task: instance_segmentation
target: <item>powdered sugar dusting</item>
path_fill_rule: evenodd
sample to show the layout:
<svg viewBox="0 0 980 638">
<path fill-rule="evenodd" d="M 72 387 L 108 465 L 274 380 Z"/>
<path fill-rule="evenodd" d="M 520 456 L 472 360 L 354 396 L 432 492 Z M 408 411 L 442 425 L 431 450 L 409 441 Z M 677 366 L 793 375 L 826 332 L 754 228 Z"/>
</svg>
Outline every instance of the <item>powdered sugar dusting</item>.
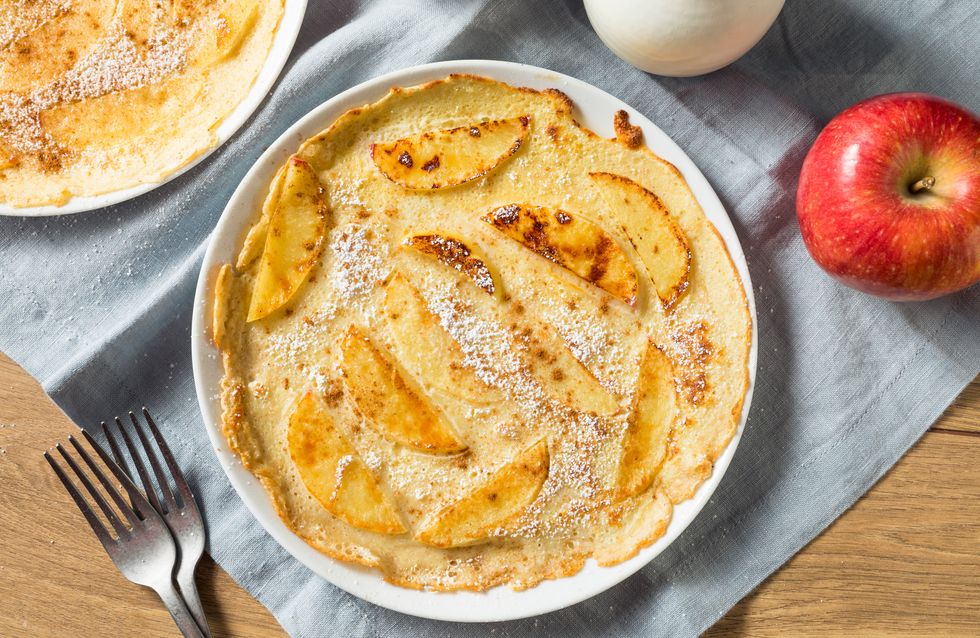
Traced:
<svg viewBox="0 0 980 638">
<path fill-rule="evenodd" d="M 626 367 L 630 362 L 630 358 L 621 344 L 593 314 L 579 306 L 549 297 L 543 297 L 542 303 L 547 318 L 568 346 L 574 357 L 593 373 L 604 388 L 613 393 L 625 394 L 630 391 L 627 380 Z"/>
<path fill-rule="evenodd" d="M 188 42 L 188 33 L 184 31 L 156 31 L 152 33 L 144 51 L 123 32 L 122 24 L 116 23 L 103 44 L 67 72 L 63 78 L 35 93 L 35 100 L 42 103 L 71 102 L 124 90 L 142 87 L 172 74 L 185 65 Z"/>
<path fill-rule="evenodd" d="M 335 470 L 335 486 L 339 487 L 344 484 L 344 475 L 347 470 L 355 460 L 354 456 L 350 454 L 346 454 L 338 460 Z M 336 494 L 332 495 L 336 497 Z"/>
<path fill-rule="evenodd" d="M 118 16 L 88 55 L 82 58 L 61 77 L 26 94 L 10 92 L 0 97 L 0 128 L 5 146 L 15 154 L 34 157 L 44 170 L 59 170 L 77 149 L 62 148 L 41 125 L 41 114 L 54 107 L 121 91 L 139 88 L 163 80 L 185 67 L 187 50 L 197 33 L 195 26 L 180 31 L 165 24 L 155 24 L 145 44 L 138 45 Z M 38 10 L 37 19 L 47 19 L 68 8 L 71 3 L 56 3 L 47 10 Z M 0 35 L 0 39 L 17 37 L 25 27 L 14 20 Z"/>
<path fill-rule="evenodd" d="M 0 6 L 0 49 L 5 49 L 17 40 L 23 38 L 50 20 L 68 11 L 72 4 L 72 0 L 17 0 Z"/>
<path fill-rule="evenodd" d="M 530 371 L 526 363 L 528 346 L 527 338 L 494 321 L 480 316 L 478 310 L 461 298 L 450 285 L 435 288 L 427 298 L 427 304 L 442 326 L 460 346 L 464 356 L 463 364 L 471 369 L 485 382 L 502 390 L 521 407 L 526 423 L 544 426 L 543 436 L 552 430 L 551 467 L 548 479 L 538 498 L 523 514 L 517 528 L 496 530 L 498 535 L 539 536 L 543 534 L 560 533 L 563 528 L 580 524 L 577 519 L 584 512 L 603 507 L 609 500 L 600 496 L 604 489 L 599 468 L 611 443 L 621 437 L 625 426 L 625 415 L 600 416 L 590 412 L 577 411 L 552 397 Z M 556 497 L 569 494 L 558 516 L 543 516 L 543 512 Z"/>
<path fill-rule="evenodd" d="M 324 257 L 324 269 L 330 284 L 331 293 L 327 302 L 297 317 L 297 324 L 289 330 L 278 331 L 268 336 L 266 354 L 282 368 L 291 368 L 323 351 L 335 320 L 342 311 L 373 310 L 373 305 L 368 303 L 370 294 L 383 283 L 391 269 L 388 257 L 388 245 L 375 227 L 353 223 L 331 230 L 328 242 L 328 250 Z M 312 383 L 323 393 L 329 384 L 329 376 L 316 366 L 306 369 Z"/>
<path fill-rule="evenodd" d="M 363 177 L 349 180 L 338 180 L 331 183 L 329 191 L 331 202 L 334 206 L 338 205 L 363 208 L 365 204 L 360 194 L 360 190 L 366 181 Z"/>
<path fill-rule="evenodd" d="M 473 307 L 455 294 L 451 285 L 445 285 L 435 289 L 426 301 L 431 312 L 438 318 L 441 325 L 460 346 L 464 354 L 463 364 L 473 370 L 480 379 L 489 385 L 503 389 L 529 413 L 538 413 L 542 411 L 547 400 L 547 395 L 523 362 L 522 353 L 527 351 L 527 342 L 518 335 L 514 335 L 503 326 L 481 318 Z"/>
<path fill-rule="evenodd" d="M 380 240 L 378 231 L 369 226 L 352 224 L 332 232 L 329 246 L 336 260 L 335 267 L 331 269 L 330 279 L 337 303 L 343 305 L 358 297 L 364 296 L 378 286 L 391 273 L 391 266 L 388 259 L 388 244 Z"/>
</svg>

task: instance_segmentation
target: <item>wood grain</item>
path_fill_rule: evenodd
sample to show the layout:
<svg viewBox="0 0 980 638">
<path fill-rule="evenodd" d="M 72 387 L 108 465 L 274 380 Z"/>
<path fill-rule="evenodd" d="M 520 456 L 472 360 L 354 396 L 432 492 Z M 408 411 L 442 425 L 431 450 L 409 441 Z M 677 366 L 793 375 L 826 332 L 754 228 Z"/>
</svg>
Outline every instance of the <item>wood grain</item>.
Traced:
<svg viewBox="0 0 980 638">
<path fill-rule="evenodd" d="M 78 429 L 46 396 L 34 380 L 6 357 L 0 354 L 0 535 L 4 539 L 0 546 L 0 636 L 41 638 L 71 636 L 87 638 L 141 635 L 146 638 L 181 636 L 166 610 L 152 591 L 131 584 L 117 571 L 44 460 L 42 452 Z M 236 584 L 224 571 L 206 556 L 198 571 L 198 583 L 214 637 L 281 636 L 285 635 L 269 612 Z"/>
<path fill-rule="evenodd" d="M 706 636 L 822 636 L 840 634 L 863 636 L 980 636 L 980 446 L 980 438 L 930 431 L 874 489 L 802 551 L 727 614 Z"/>
<path fill-rule="evenodd" d="M 976 380 L 965 389 L 954 403 L 948 408 L 941 421 L 934 425 L 933 430 L 938 431 L 946 431 L 956 433 L 974 433 L 980 435 L 980 412 L 977 408 L 980 404 L 980 383 Z"/>
<path fill-rule="evenodd" d="M 980 380 L 975 380 L 920 443 L 863 499 L 710 630 L 708 636 L 911 635 L 980 636 L 980 436 Z M 42 459 L 41 452 L 76 429 L 28 375 L 0 354 L 0 535 L 0 635 L 7 637 L 124 636 L 138 634 L 147 638 L 179 636 L 174 625 L 153 593 L 129 583 L 115 569 Z M 252 638 L 284 635 L 271 615 L 210 560 L 203 561 L 198 577 L 214 636 Z"/>
</svg>

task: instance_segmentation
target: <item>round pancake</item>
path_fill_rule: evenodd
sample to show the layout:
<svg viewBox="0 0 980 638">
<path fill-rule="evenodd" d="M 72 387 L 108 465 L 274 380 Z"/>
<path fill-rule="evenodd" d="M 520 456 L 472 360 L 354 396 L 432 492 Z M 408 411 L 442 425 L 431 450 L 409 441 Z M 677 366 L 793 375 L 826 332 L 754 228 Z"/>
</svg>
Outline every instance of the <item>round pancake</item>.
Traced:
<svg viewBox="0 0 980 638">
<path fill-rule="evenodd" d="M 216 283 L 214 327 L 225 369 L 222 397 L 224 430 L 232 448 L 267 489 L 285 523 L 312 546 L 333 557 L 376 567 L 394 584 L 436 590 L 485 589 L 502 583 L 518 589 L 577 572 L 589 556 L 606 565 L 624 561 L 665 533 L 673 505 L 691 497 L 735 432 L 748 382 L 747 362 L 751 328 L 745 293 L 724 244 L 675 168 L 650 152 L 622 113 L 616 116 L 617 139 L 603 139 L 575 123 L 572 103 L 560 92 L 517 88 L 486 78 L 456 75 L 420 86 L 393 90 L 380 101 L 343 114 L 329 129 L 304 143 L 270 185 L 269 199 L 245 238 L 237 263 L 223 267 Z"/>
<path fill-rule="evenodd" d="M 25 4 L 16 0 L 0 1 L 0 203 L 18 207 L 62 204 L 74 196 L 90 196 L 161 180 L 216 144 L 215 129 L 244 98 L 264 64 L 283 10 L 283 0 L 174 0 L 157 4 L 140 0 L 39 0 Z"/>
</svg>

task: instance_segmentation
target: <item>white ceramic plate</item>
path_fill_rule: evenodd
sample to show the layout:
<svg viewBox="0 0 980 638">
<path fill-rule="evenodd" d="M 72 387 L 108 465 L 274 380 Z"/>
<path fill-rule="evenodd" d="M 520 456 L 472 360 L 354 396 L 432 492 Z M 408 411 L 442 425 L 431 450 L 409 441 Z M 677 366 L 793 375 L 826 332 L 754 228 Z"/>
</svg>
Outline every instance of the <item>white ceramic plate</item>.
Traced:
<svg viewBox="0 0 980 638">
<path fill-rule="evenodd" d="M 451 61 L 418 66 L 379 77 L 341 93 L 306 115 L 271 145 L 245 177 L 227 205 L 210 241 L 198 282 L 192 325 L 192 355 L 197 393 L 206 426 L 219 460 L 234 487 L 257 519 L 278 542 L 308 568 L 339 587 L 367 601 L 403 613 L 440 620 L 472 622 L 511 620 L 549 612 L 587 599 L 619 583 L 655 558 L 688 526 L 709 499 L 729 465 L 740 438 L 751 403 L 757 357 L 754 301 L 748 268 L 738 238 L 718 197 L 695 165 L 667 135 L 639 113 L 607 93 L 574 78 L 532 66 L 492 61 Z M 745 286 L 753 323 L 752 345 L 749 357 L 750 382 L 739 427 L 732 441 L 717 461 L 713 473 L 692 498 L 676 507 L 666 534 L 632 559 L 612 567 L 600 567 L 592 560 L 575 576 L 546 582 L 520 593 L 501 586 L 485 592 L 438 593 L 405 589 L 385 582 L 377 571 L 338 561 L 318 552 L 289 530 L 278 516 L 267 493 L 230 451 L 220 429 L 219 387 L 223 372 L 218 352 L 209 339 L 208 321 L 214 276 L 221 263 L 233 262 L 245 229 L 259 208 L 275 171 L 304 140 L 322 131 L 346 110 L 375 101 L 393 86 L 412 86 L 456 72 L 479 74 L 515 85 L 539 88 L 556 87 L 570 96 L 578 108 L 577 119 L 598 134 L 611 137 L 613 114 L 618 108 L 628 110 L 632 122 L 642 127 L 648 147 L 680 169 L 707 215 L 723 237 Z"/>
<path fill-rule="evenodd" d="M 216 130 L 216 142 L 185 165 L 156 182 L 147 182 L 124 189 L 93 196 L 74 197 L 61 206 L 14 207 L 0 203 L 0 215 L 30 217 L 61 215 L 83 212 L 118 204 L 146 193 L 168 182 L 196 166 L 235 134 L 263 101 L 283 68 L 293 47 L 305 14 L 307 0 L 285 0 L 281 19 L 265 62 L 251 89 L 235 109 L 221 122 Z"/>
</svg>

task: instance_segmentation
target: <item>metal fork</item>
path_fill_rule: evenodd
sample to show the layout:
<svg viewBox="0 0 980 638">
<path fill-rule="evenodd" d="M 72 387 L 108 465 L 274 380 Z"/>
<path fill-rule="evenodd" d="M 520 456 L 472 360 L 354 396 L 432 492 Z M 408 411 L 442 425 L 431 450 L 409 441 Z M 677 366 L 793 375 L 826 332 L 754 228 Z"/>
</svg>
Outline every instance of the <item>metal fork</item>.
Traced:
<svg viewBox="0 0 980 638">
<path fill-rule="evenodd" d="M 132 439 L 127 433 L 119 417 L 115 418 L 116 425 L 126 447 L 147 498 L 158 514 L 162 517 L 176 542 L 178 551 L 176 576 L 177 586 L 191 612 L 205 636 L 210 637 L 209 627 L 194 579 L 195 569 L 204 551 L 206 535 L 202 519 L 194 497 L 170 450 L 148 410 L 144 407 L 142 412 L 177 489 L 175 494 L 160 461 L 134 412 L 128 412 L 135 432 L 156 479 L 155 486 Z M 125 460 L 121 449 L 107 424 L 102 422 L 102 427 L 116 463 L 135 484 L 136 479 Z M 158 488 L 163 497 L 162 501 L 157 495 Z"/>
<path fill-rule="evenodd" d="M 176 559 L 176 548 L 172 537 L 161 516 L 157 514 L 132 482 L 83 429 L 83 435 L 129 496 L 130 502 L 126 501 L 99 466 L 73 436 L 69 435 L 68 439 L 115 505 L 117 509 L 126 519 L 124 523 L 75 460 L 60 443 L 55 447 L 101 511 L 115 533 L 115 536 L 106 528 L 89 503 L 51 453 L 45 451 L 44 456 L 88 522 L 119 571 L 132 582 L 150 587 L 157 592 L 185 637 L 204 638 L 203 633 L 172 582 Z"/>
</svg>

